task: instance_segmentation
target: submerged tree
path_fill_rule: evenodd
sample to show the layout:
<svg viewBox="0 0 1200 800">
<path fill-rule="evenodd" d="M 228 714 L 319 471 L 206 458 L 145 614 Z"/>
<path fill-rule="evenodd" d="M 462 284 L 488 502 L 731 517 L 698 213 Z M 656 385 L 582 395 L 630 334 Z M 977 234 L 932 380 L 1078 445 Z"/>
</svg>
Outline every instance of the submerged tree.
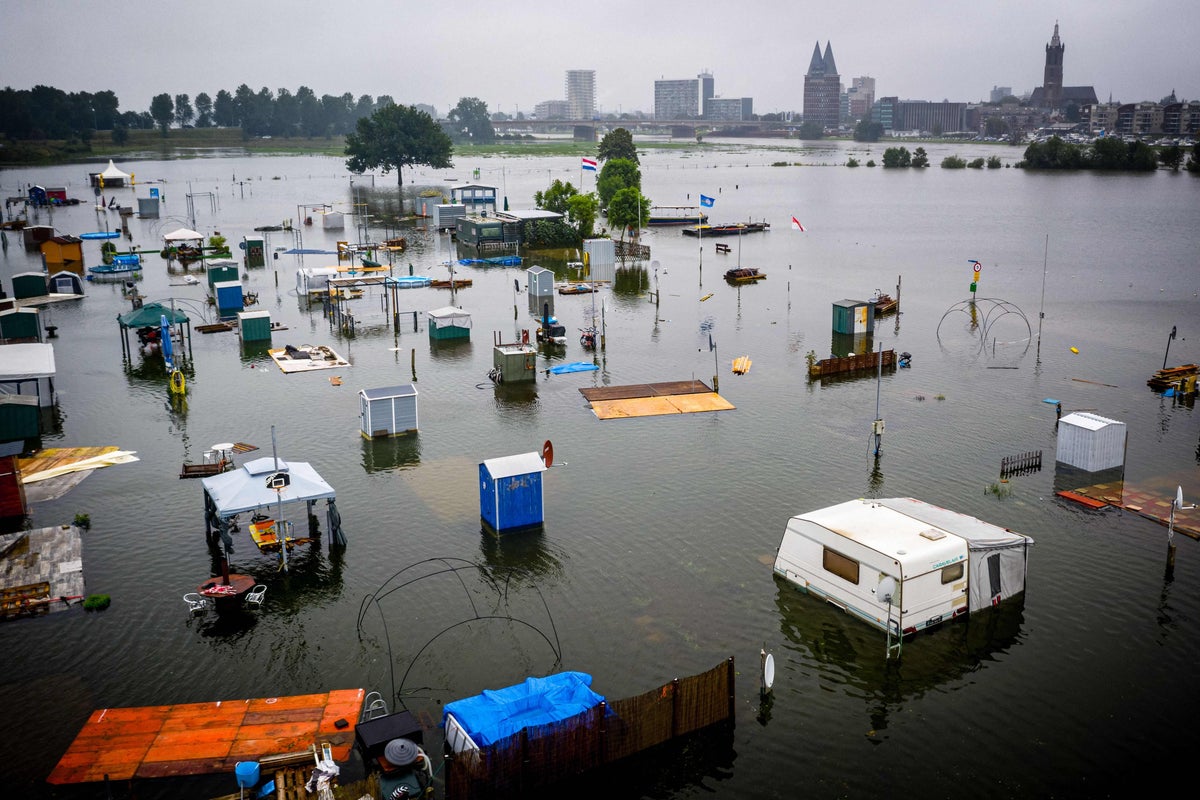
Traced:
<svg viewBox="0 0 1200 800">
<path fill-rule="evenodd" d="M 485 102 L 475 97 L 462 97 L 454 108 L 449 111 L 448 118 L 459 138 L 477 144 L 489 144 L 495 141 L 495 131 Z"/>
<path fill-rule="evenodd" d="M 609 159 L 626 159 L 638 165 L 639 161 L 631 132 L 625 128 L 619 127 L 604 135 L 598 147 L 598 160 L 603 162 Z"/>
<path fill-rule="evenodd" d="M 616 193 L 625 188 L 635 188 L 640 189 L 640 170 L 637 164 L 630 160 L 622 158 L 613 158 L 605 163 L 597 179 L 596 191 L 600 201 L 601 207 L 607 207 Z"/>
<path fill-rule="evenodd" d="M 450 139 L 432 117 L 412 106 L 390 105 L 358 120 L 355 131 L 347 136 L 345 145 L 346 165 L 351 172 L 361 173 L 371 169 L 381 169 L 384 175 L 395 168 L 400 188 L 403 184 L 402 168 L 406 166 L 422 165 L 437 169 L 451 167 L 452 144 Z"/>
<path fill-rule="evenodd" d="M 637 187 L 627 187 L 619 190 L 612 197 L 608 206 L 608 220 L 611 227 L 621 229 L 620 240 L 624 241 L 625 230 L 631 226 L 637 226 L 649 219 L 650 207 L 650 200 L 642 195 Z"/>
</svg>

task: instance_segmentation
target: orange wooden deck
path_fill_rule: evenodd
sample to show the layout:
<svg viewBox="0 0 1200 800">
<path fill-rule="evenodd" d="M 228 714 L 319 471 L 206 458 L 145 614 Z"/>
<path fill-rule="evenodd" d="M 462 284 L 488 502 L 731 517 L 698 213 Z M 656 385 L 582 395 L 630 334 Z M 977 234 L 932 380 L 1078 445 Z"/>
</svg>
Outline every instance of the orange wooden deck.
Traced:
<svg viewBox="0 0 1200 800">
<path fill-rule="evenodd" d="M 95 710 L 47 780 L 52 785 L 101 781 L 107 776 L 114 780 L 232 772 L 237 762 L 258 760 L 265 756 L 309 749 L 314 744 L 330 743 L 335 760 L 342 761 L 348 758 L 364 697 L 363 688 L 307 695 L 132 708 L 116 708 Z M 350 724 L 339 731 L 334 722 L 342 718 Z"/>
</svg>

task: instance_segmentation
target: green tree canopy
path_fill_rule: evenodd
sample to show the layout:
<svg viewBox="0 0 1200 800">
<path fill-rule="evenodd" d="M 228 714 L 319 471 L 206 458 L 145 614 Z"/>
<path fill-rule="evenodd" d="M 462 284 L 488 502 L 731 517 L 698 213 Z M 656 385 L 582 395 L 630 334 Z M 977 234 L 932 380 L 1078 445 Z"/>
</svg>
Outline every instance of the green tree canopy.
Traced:
<svg viewBox="0 0 1200 800">
<path fill-rule="evenodd" d="M 1159 153 L 1159 161 L 1165 166 L 1173 171 L 1177 171 L 1183 163 L 1184 155 L 1183 149 L 1178 145 L 1171 145 L 1161 149 Z"/>
<path fill-rule="evenodd" d="M 213 121 L 216 126 L 221 127 L 232 127 L 237 124 L 235 117 L 235 107 L 233 97 L 229 91 L 223 89 L 218 91 L 214 101 L 213 112 Z"/>
<path fill-rule="evenodd" d="M 206 93 L 202 92 L 196 95 L 195 102 L 197 116 L 196 123 L 196 127 L 201 128 L 213 127 L 213 103 L 211 97 Z"/>
<path fill-rule="evenodd" d="M 620 190 L 626 188 L 635 188 L 640 189 L 640 170 L 637 164 L 631 160 L 620 158 L 614 158 L 605 162 L 597 179 L 596 190 L 601 207 L 607 207 L 616 193 Z"/>
<path fill-rule="evenodd" d="M 911 155 L 907 148 L 902 147 L 890 147 L 885 150 L 882 163 L 884 168 L 891 168 L 906 167 L 910 166 L 911 160 Z"/>
<path fill-rule="evenodd" d="M 188 94 L 176 94 L 174 100 L 174 107 L 175 121 L 182 127 L 189 126 L 195 117 L 195 113 Z"/>
<path fill-rule="evenodd" d="M 166 93 L 162 93 L 153 97 L 151 103 L 149 111 L 151 115 L 160 129 L 163 136 L 167 136 L 167 130 L 174 117 L 174 105 L 170 95 Z"/>
<path fill-rule="evenodd" d="M 463 97 L 447 115 L 455 133 L 455 138 L 461 141 L 468 141 L 478 144 L 489 144 L 494 142 L 496 137 L 486 102 L 474 97 Z"/>
<path fill-rule="evenodd" d="M 813 121 L 809 121 L 802 124 L 798 132 L 798 137 L 803 140 L 815 140 L 823 138 L 824 132 L 822 125 L 818 122 Z"/>
<path fill-rule="evenodd" d="M 919 168 L 929 166 L 929 161 L 928 156 L 923 147 L 917 147 L 914 151 L 911 159 L 910 166 Z"/>
<path fill-rule="evenodd" d="M 881 123 L 872 121 L 868 119 L 864 119 L 856 125 L 854 132 L 854 137 L 855 141 L 871 142 L 877 142 L 883 136 L 883 127 Z"/>
<path fill-rule="evenodd" d="M 402 169 L 406 166 L 422 165 L 437 169 L 451 166 L 452 142 L 430 115 L 411 106 L 391 105 L 374 112 L 371 116 L 358 119 L 355 131 L 346 137 L 345 153 L 348 157 L 346 164 L 350 172 L 361 173 L 370 169 L 381 169 L 384 174 L 395 168 L 398 178 L 398 187 L 403 185 Z"/>
<path fill-rule="evenodd" d="M 636 164 L 640 163 L 638 157 L 631 132 L 625 128 L 619 127 L 604 135 L 598 147 L 598 160 L 604 162 L 610 159 L 625 159 Z"/>
<path fill-rule="evenodd" d="M 594 231 L 594 225 L 599 206 L 597 199 L 593 193 L 575 194 L 567 199 L 567 217 L 578 233 L 581 240 L 592 238 Z"/>
<path fill-rule="evenodd" d="M 534 195 L 535 205 L 539 208 L 563 214 L 568 214 L 568 201 L 578 194 L 578 190 L 569 182 L 565 183 L 559 179 L 555 179 L 549 188 L 545 192 L 539 191 Z"/>
<path fill-rule="evenodd" d="M 621 230 L 621 238 L 623 242 L 625 230 L 630 227 L 645 223 L 649 219 L 650 211 L 650 202 L 648 198 L 642 196 L 639 189 L 631 186 L 620 189 L 612 196 L 608 206 L 608 221 L 610 226 Z"/>
</svg>

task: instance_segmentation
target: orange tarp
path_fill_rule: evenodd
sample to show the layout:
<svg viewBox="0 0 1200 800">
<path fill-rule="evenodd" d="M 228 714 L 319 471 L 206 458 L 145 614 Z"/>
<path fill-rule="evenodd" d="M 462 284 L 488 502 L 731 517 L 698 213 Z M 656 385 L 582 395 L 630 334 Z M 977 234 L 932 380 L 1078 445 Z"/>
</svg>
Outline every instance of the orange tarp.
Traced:
<svg viewBox="0 0 1200 800">
<path fill-rule="evenodd" d="M 106 775 L 112 780 L 232 772 L 237 762 L 257 760 L 265 756 L 307 750 L 314 744 L 330 743 L 335 761 L 347 760 L 364 698 L 363 688 L 308 695 L 133 708 L 95 710 L 47 780 L 53 784 L 103 781 Z M 334 723 L 342 719 L 350 724 L 339 730 Z"/>
</svg>

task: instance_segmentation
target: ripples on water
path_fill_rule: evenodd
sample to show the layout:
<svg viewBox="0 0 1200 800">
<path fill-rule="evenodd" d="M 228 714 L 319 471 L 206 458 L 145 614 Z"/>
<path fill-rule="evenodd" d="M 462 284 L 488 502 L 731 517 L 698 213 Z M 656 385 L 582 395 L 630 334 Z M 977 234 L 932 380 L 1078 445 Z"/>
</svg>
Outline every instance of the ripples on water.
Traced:
<svg viewBox="0 0 1200 800">
<path fill-rule="evenodd" d="M 475 318 L 471 342 L 432 346 L 424 331 L 368 329 L 347 341 L 293 295 L 295 257 L 283 256 L 245 278 L 274 319 L 288 325 L 272 344 L 327 343 L 354 362 L 336 388 L 325 373 L 282 376 L 259 349 L 243 351 L 232 334 L 192 335 L 193 366 L 186 406 L 169 401 L 161 369 L 137 356 L 125 371 L 114 316 L 127 308 L 116 285 L 89 285 L 86 300 L 54 306 L 61 431 L 46 437 L 47 446 L 113 444 L 138 451 L 139 463 L 97 471 L 64 499 L 35 507 L 35 524 L 59 524 L 86 510 L 85 571 L 89 591 L 111 593 L 114 606 L 101 614 L 66 613 L 0 625 L 0 643 L 10 655 L 0 687 L 10 751 L 4 778 L 28 796 L 94 797 L 96 787 L 51 790 L 43 781 L 93 708 L 297 693 L 353 686 L 403 692 L 411 707 L 440 717 L 440 703 L 561 667 L 593 672 L 597 690 L 620 698 L 737 657 L 738 720 L 734 735 L 604 779 L 605 796 L 879 796 L 902 784 L 913 797 L 1117 795 L 1138 774 L 1166 767 L 1170 742 L 1190 728 L 1187 676 L 1198 658 L 1200 551 L 1180 536 L 1175 581 L 1164 581 L 1165 531 L 1129 512 L 1084 510 L 1054 498 L 1054 469 L 1012 479 L 1008 496 L 991 494 L 1003 456 L 1039 449 L 1054 460 L 1054 399 L 1129 423 L 1126 483 L 1168 498 L 1179 483 L 1191 501 L 1200 495 L 1195 411 L 1145 390 L 1171 326 L 1181 326 L 1170 361 L 1195 362 L 1194 181 L 1190 176 L 1031 175 L 1016 170 L 903 172 L 767 165 L 810 158 L 740 145 L 736 154 L 647 151 L 642 164 L 648 194 L 663 206 L 715 194 L 717 220 L 768 219 L 776 229 L 744 238 L 727 257 L 700 242 L 663 229 L 645 236 L 660 267 L 628 271 L 602 298 L 610 334 L 596 373 L 546 376 L 525 388 L 488 383 L 493 331 L 510 340 L 533 319 L 513 320 L 513 268 L 459 268 L 476 282 L 455 297 Z M 787 517 L 854 497 L 912 495 L 1034 536 L 1025 602 L 906 642 L 901 665 L 884 663 L 882 636 L 773 577 L 770 569 Z M 274 424 L 282 458 L 309 461 L 335 487 L 350 545 L 341 555 L 320 546 L 298 552 L 288 576 L 239 537 L 232 564 L 270 586 L 264 611 L 238 620 L 189 619 L 179 597 L 216 570 L 204 545 L 200 485 L 174 476 L 216 441 L 251 441 L 267 456 Z M 162 175 L 171 217 L 132 221 L 136 242 L 149 247 L 183 220 L 185 186 L 219 195 L 219 211 L 196 222 L 237 242 L 255 226 L 294 216 L 297 204 L 353 200 L 339 159 L 236 159 L 138 164 L 139 176 Z M 805 353 L 829 354 L 831 301 L 891 290 L 903 274 L 902 316 L 882 319 L 870 344 L 914 353 L 913 368 L 883 375 L 879 403 L 887 428 L 878 465 L 868 455 L 877 384 L 871 377 L 814 384 L 805 380 Z M 497 541 L 479 531 L 476 465 L 485 458 L 537 450 L 552 439 L 558 465 L 546 473 L 546 530 Z M 721 392 L 736 412 L 597 422 L 578 388 L 713 376 L 715 340 Z M 530 621 L 557 644 L 519 623 L 476 620 L 460 585 L 431 577 L 390 595 L 356 628 L 362 601 L 404 566 L 442 555 L 477 562 L 496 577 L 515 569 L 503 601 L 472 581 L 476 607 Z M 357 389 L 412 382 L 414 350 L 421 432 L 407 438 L 367 442 L 358 435 Z M 477 165 L 520 207 L 553 176 L 578 179 L 572 158 L 466 162 L 450 173 L 406 175 L 406 186 L 444 185 Z M 945 312 L 967 297 L 971 258 L 985 264 L 979 296 L 1015 303 L 1036 333 L 1045 267 L 1044 335 L 1040 365 L 1015 314 L 997 324 L 995 356 L 963 314 Z M 175 297 L 202 309 L 203 287 L 179 287 L 152 253 L 139 286 L 149 301 Z M 212 796 L 232 789 L 227 777 L 137 785 L 138 796 Z M 407 228 L 415 271 L 445 278 L 446 242 Z M 0 173 L 7 195 L 18 182 L 58 183 L 83 196 L 80 167 Z M 756 690 L 758 650 L 774 652 L 779 670 L 773 701 L 762 707 Z M 556 297 L 555 312 L 571 332 L 590 318 L 592 297 Z M 95 229 L 95 212 L 84 206 L 54 211 L 53 223 L 67 233 Z M 719 274 L 739 260 L 769 273 L 757 286 L 728 287 Z M 422 311 L 448 303 L 447 291 L 401 292 L 402 309 Z M 36 260 L 10 246 L 3 275 L 37 268 Z M 303 229 L 305 247 L 355 235 Z M 739 354 L 753 357 L 751 373 L 734 377 L 727 366 Z M 291 234 L 270 233 L 267 249 L 294 245 Z M 573 338 L 560 359 L 589 359 Z M 783 224 L 794 213 L 810 231 L 799 235 Z M 933 164 L 956 149 L 929 147 Z M 817 161 L 841 162 L 836 145 Z"/>
</svg>

